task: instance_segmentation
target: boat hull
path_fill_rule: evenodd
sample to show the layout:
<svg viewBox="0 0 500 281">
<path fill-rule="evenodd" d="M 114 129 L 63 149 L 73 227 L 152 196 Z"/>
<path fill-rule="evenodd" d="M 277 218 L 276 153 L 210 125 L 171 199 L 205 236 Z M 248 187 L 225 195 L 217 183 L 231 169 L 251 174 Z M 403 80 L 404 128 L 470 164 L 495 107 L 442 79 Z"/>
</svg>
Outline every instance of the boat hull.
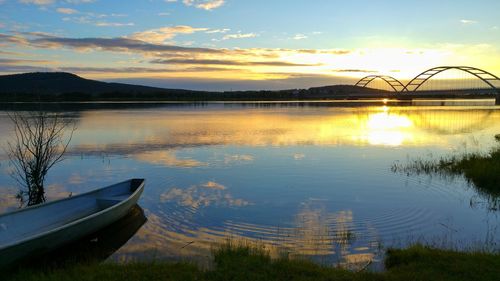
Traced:
<svg viewBox="0 0 500 281">
<path fill-rule="evenodd" d="M 144 186 L 143 182 L 131 196 L 110 208 L 105 209 L 94 215 L 79 220 L 67 226 L 48 232 L 33 239 L 22 242 L 6 248 L 0 249 L 0 267 L 5 267 L 25 258 L 32 257 L 44 254 L 67 244 L 91 234 L 103 228 L 124 217 L 130 211 L 132 207 L 136 205 L 142 193 Z"/>
</svg>

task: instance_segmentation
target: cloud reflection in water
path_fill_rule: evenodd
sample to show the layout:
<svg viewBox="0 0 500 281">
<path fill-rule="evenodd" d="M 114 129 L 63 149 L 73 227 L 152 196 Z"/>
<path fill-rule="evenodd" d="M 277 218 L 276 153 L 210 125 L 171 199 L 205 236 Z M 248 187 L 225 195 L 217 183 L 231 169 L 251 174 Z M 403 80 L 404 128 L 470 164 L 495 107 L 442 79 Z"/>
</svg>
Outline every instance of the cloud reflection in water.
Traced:
<svg viewBox="0 0 500 281">
<path fill-rule="evenodd" d="M 266 249 L 274 258 L 284 254 L 293 257 L 308 256 L 325 257 L 336 256 L 335 261 L 347 267 L 357 268 L 377 259 L 379 253 L 377 241 L 370 243 L 356 241 L 357 232 L 363 230 L 355 226 L 352 211 L 348 210 L 335 212 L 328 212 L 323 200 L 310 199 L 302 203 L 292 225 L 288 226 L 280 226 L 262 225 L 237 221 L 224 221 L 218 226 L 209 227 L 198 224 L 193 216 L 192 212 L 216 204 L 223 204 L 241 207 L 247 206 L 248 202 L 240 199 L 243 204 L 227 199 L 231 197 L 222 193 L 225 189 L 219 189 L 207 188 L 212 191 L 207 194 L 204 185 L 190 187 L 185 190 L 174 188 L 162 195 L 162 202 L 173 201 L 180 206 L 188 208 L 176 208 L 175 212 L 162 214 L 164 218 L 152 213 L 148 212 L 148 222 L 139 232 L 128 245 L 115 254 L 115 259 L 133 259 L 138 255 L 142 257 L 150 255 L 163 258 L 196 257 L 203 261 L 213 248 L 229 241 L 236 245 L 249 245 Z"/>
<path fill-rule="evenodd" d="M 188 110 L 183 111 L 173 110 L 146 111 L 135 114 L 125 114 L 121 112 L 86 112 L 82 114 L 79 130 L 72 143 L 71 154 L 97 154 L 101 153 L 127 155 L 133 155 L 136 159 L 150 163 L 172 167 L 195 167 L 207 164 L 193 159 L 178 159 L 175 154 L 176 150 L 186 148 L 219 145 L 246 146 L 278 146 L 313 145 L 396 146 L 407 145 L 418 146 L 433 145 L 448 146 L 444 139 L 435 134 L 462 134 L 490 126 L 498 118 L 492 110 L 431 109 L 426 108 L 416 111 L 411 108 L 398 107 L 324 108 L 303 109 L 299 108 L 274 108 L 270 109 L 248 108 L 229 108 L 215 106 L 205 111 Z M 253 155 L 229 155 L 224 158 L 225 163 L 252 161 Z M 114 125 L 109 127 L 111 121 Z"/>
</svg>

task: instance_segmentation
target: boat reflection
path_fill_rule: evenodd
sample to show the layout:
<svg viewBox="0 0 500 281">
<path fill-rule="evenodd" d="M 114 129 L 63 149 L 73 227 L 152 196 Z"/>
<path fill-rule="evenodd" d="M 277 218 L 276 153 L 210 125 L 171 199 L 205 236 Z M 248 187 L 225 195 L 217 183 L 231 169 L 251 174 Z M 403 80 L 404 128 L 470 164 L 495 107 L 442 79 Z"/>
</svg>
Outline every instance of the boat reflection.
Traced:
<svg viewBox="0 0 500 281">
<path fill-rule="evenodd" d="M 136 204 L 125 217 L 98 231 L 92 234 L 44 255 L 31 257 L 27 260 L 20 262 L 18 268 L 58 268 L 62 266 L 70 266 L 74 264 L 79 264 L 91 262 L 98 262 L 106 260 L 114 253 L 130 240 L 145 223 L 147 220 L 144 214 L 144 210 Z"/>
</svg>

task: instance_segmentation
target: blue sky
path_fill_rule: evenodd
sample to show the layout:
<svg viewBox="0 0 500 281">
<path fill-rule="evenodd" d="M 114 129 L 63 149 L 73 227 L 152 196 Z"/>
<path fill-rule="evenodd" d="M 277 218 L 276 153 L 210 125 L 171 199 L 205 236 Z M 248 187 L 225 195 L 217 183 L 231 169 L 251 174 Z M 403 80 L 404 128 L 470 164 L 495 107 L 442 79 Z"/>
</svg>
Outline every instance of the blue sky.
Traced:
<svg viewBox="0 0 500 281">
<path fill-rule="evenodd" d="M 496 74 L 500 73 L 500 1 L 333 1 L 321 0 L 311 1 L 176 0 L 125 1 L 111 0 L 0 0 L 0 72 L 4 74 L 31 71 L 70 71 L 86 77 L 103 80 L 123 81 L 160 86 L 218 90 L 237 89 L 294 88 L 348 82 L 367 73 L 387 73 L 405 80 L 427 68 L 443 64 L 453 65 L 464 64 L 483 68 Z"/>
</svg>

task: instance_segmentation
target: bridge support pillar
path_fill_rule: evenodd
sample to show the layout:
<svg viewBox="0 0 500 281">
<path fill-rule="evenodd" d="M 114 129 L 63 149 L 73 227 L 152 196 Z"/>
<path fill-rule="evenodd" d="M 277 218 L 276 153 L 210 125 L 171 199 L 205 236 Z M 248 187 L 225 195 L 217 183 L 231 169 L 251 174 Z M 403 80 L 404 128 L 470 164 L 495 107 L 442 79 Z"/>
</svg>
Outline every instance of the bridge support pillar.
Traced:
<svg viewBox="0 0 500 281">
<path fill-rule="evenodd" d="M 500 90 L 498 90 L 497 93 L 496 98 L 495 105 L 500 105 Z"/>
</svg>

